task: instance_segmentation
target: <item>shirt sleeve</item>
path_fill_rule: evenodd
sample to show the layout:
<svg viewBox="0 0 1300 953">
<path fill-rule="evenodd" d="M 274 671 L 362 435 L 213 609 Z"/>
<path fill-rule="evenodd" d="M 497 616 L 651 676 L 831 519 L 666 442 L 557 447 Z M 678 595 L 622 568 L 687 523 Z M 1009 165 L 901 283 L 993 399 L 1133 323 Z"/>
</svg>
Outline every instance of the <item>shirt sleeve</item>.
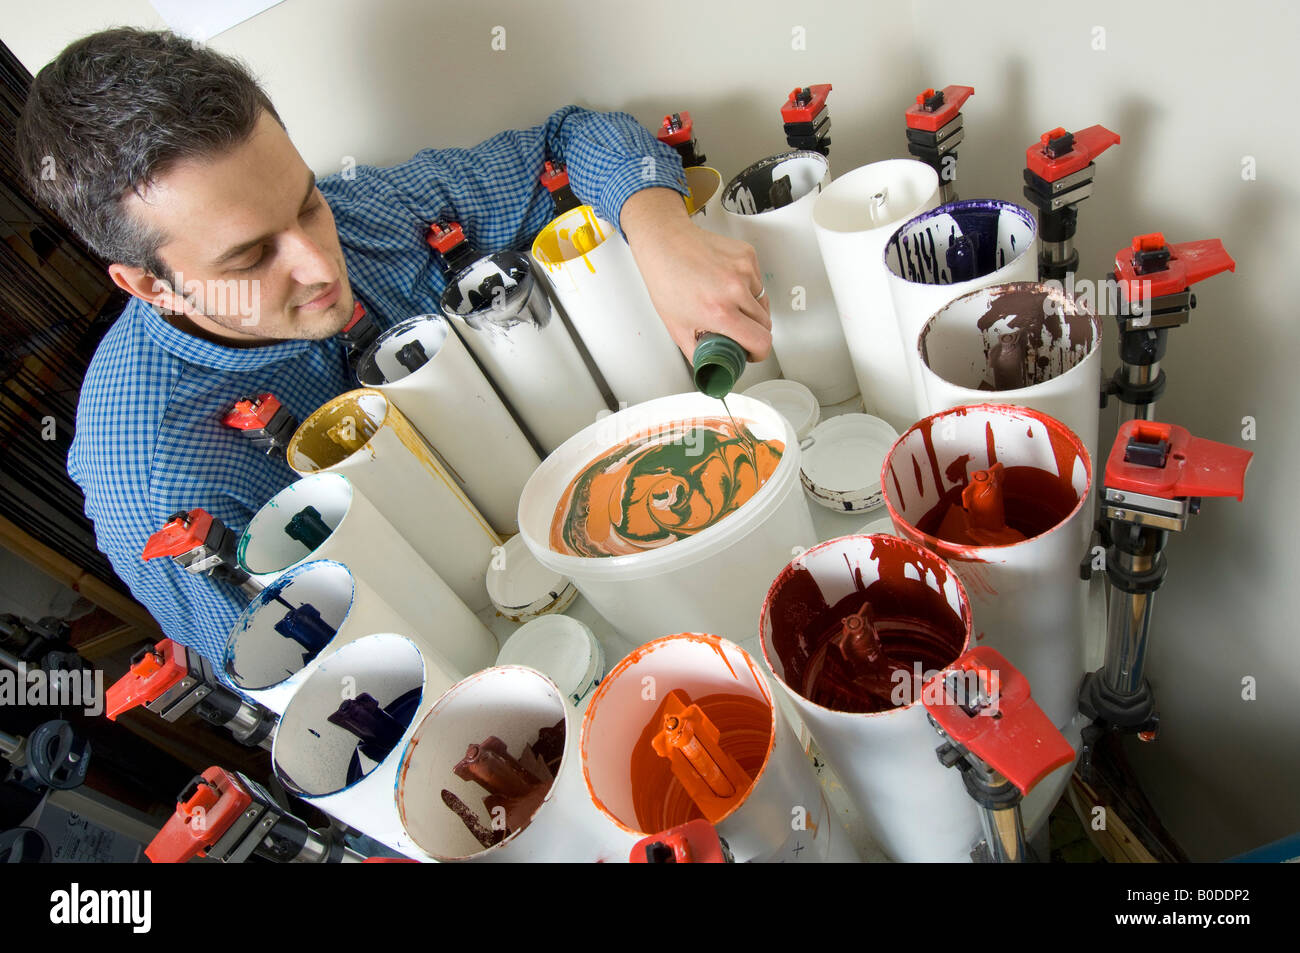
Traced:
<svg viewBox="0 0 1300 953">
<path fill-rule="evenodd" d="M 570 105 L 555 111 L 539 126 L 502 132 L 471 148 L 425 149 L 402 164 L 384 168 L 363 166 L 322 178 L 319 185 L 333 211 L 350 272 L 373 306 L 394 321 L 413 314 L 436 313 L 445 281 L 425 241 L 428 226 L 435 221 L 457 221 L 474 247 L 485 252 L 528 248 L 539 230 L 553 217 L 553 201 L 539 179 L 546 158 L 565 162 L 574 194 L 618 229 L 625 200 L 643 188 L 664 187 L 689 195 L 679 155 L 624 112 L 600 113 Z"/>
</svg>

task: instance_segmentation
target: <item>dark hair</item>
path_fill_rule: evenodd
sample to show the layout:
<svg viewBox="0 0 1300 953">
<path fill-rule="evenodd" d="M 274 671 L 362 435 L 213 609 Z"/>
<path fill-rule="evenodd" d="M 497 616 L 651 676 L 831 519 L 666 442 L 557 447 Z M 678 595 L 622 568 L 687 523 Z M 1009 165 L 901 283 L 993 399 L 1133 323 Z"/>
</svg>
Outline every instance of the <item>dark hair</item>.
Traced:
<svg viewBox="0 0 1300 953">
<path fill-rule="evenodd" d="M 123 201 L 130 192 L 139 193 L 180 160 L 218 154 L 249 139 L 263 109 L 281 122 L 269 99 L 242 63 L 169 32 L 119 28 L 95 33 L 72 43 L 36 75 L 17 127 L 17 153 L 20 166 L 36 196 L 52 208 L 80 237 L 106 260 L 140 267 L 160 278 L 166 273 L 156 251 L 164 238 L 127 214 Z"/>
</svg>

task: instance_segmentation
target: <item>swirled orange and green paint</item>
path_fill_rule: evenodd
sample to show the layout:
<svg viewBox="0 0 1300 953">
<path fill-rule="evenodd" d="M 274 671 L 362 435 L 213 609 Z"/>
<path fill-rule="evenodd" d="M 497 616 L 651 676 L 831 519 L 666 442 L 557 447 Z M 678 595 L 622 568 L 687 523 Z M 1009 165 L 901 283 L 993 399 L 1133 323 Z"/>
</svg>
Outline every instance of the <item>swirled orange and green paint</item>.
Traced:
<svg viewBox="0 0 1300 953">
<path fill-rule="evenodd" d="M 550 546 L 556 552 L 585 557 L 619 556 L 660 548 L 710 528 L 747 502 L 771 477 L 785 449 L 782 440 L 757 440 L 747 426 L 722 418 L 695 418 L 643 433 L 621 443 L 590 462 L 569 485 L 559 502 L 551 525 Z"/>
</svg>

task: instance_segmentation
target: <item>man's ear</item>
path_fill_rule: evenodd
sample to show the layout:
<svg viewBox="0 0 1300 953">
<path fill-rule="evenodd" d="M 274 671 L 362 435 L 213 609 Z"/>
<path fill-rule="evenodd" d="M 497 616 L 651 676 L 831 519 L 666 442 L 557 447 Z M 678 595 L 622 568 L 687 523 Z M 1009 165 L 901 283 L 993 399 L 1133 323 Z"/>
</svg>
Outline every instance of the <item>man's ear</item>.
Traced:
<svg viewBox="0 0 1300 953">
<path fill-rule="evenodd" d="M 175 293 L 168 282 L 155 276 L 142 268 L 113 262 L 108 268 L 108 275 L 118 287 L 130 294 L 156 307 L 163 312 L 186 313 L 186 302 L 182 296 Z"/>
</svg>

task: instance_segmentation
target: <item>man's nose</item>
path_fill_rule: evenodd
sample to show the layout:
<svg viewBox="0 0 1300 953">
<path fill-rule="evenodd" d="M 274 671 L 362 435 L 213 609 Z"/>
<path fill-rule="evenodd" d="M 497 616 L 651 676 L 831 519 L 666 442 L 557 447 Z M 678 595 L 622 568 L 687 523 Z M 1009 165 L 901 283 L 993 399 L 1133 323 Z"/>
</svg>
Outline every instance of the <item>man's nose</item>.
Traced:
<svg viewBox="0 0 1300 953">
<path fill-rule="evenodd" d="M 291 275 L 296 283 L 307 286 L 331 284 L 340 277 L 335 263 L 320 245 L 301 229 L 295 229 L 286 236 L 286 252 L 292 264 Z"/>
</svg>

